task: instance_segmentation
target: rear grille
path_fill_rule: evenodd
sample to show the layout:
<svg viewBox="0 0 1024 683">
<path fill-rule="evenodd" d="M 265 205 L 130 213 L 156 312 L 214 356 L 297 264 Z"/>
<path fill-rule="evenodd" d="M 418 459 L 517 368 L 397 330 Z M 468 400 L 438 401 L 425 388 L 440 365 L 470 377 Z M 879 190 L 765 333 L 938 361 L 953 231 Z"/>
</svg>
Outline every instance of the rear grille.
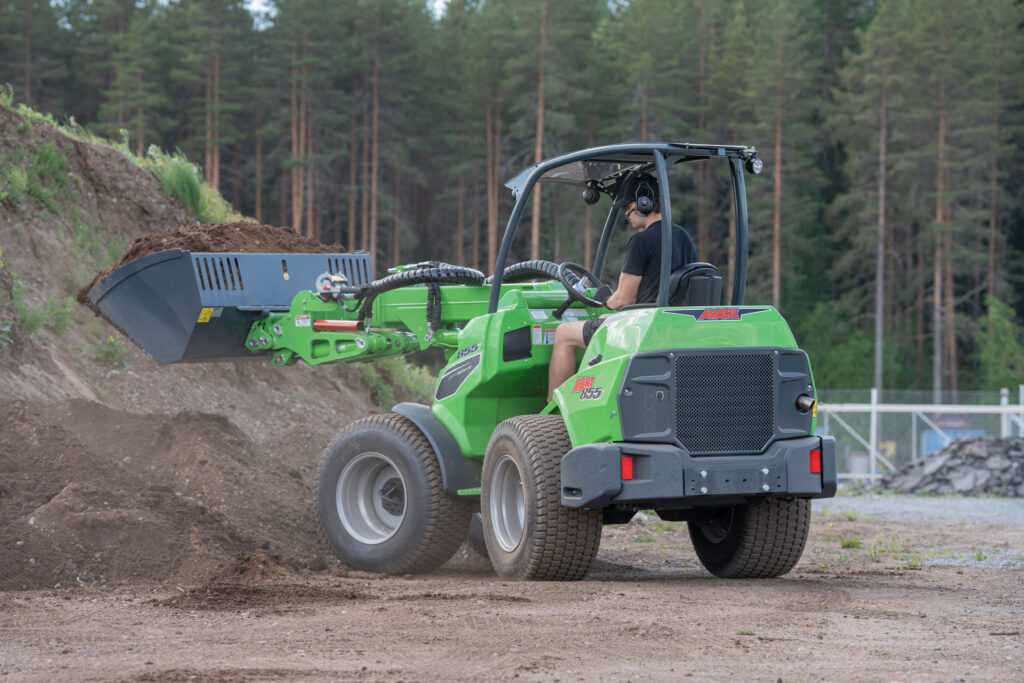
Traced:
<svg viewBox="0 0 1024 683">
<path fill-rule="evenodd" d="M 774 436 L 775 423 L 773 358 L 769 353 L 747 354 L 682 355 L 675 358 L 676 394 L 676 437 L 692 455 L 707 455 L 725 453 L 760 453 Z"/>
</svg>

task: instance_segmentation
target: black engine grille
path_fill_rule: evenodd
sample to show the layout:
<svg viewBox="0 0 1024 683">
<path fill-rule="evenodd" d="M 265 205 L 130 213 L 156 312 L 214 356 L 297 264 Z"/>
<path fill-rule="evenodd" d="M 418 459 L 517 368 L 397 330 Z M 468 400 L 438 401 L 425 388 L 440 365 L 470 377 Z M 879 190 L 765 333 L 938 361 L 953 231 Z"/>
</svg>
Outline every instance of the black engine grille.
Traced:
<svg viewBox="0 0 1024 683">
<path fill-rule="evenodd" d="M 769 353 L 745 354 L 683 355 L 675 358 L 676 394 L 676 437 L 691 454 L 746 453 L 760 453 L 773 436 L 775 423 L 773 358 Z"/>
</svg>

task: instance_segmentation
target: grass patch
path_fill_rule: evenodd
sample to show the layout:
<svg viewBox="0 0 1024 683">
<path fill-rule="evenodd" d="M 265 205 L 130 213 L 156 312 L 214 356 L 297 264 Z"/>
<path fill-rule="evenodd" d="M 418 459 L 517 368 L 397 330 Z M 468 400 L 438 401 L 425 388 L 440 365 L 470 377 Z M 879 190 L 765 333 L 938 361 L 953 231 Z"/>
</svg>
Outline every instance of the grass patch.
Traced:
<svg viewBox="0 0 1024 683">
<path fill-rule="evenodd" d="M 141 160 L 141 165 L 154 173 L 160 182 L 163 190 L 168 195 L 179 199 L 188 211 L 202 223 L 238 221 L 245 217 L 233 211 L 230 205 L 221 197 L 219 193 L 204 182 L 200 169 L 179 152 L 170 154 L 164 152 L 154 145 L 150 145 L 145 159 Z M 127 150 L 123 148 L 122 152 L 132 156 Z"/>
<path fill-rule="evenodd" d="M 414 402 L 430 404 L 434 393 L 434 378 L 424 367 L 409 363 L 403 356 L 389 356 L 361 366 L 364 378 L 370 386 L 371 395 L 376 403 L 383 408 L 389 409 L 397 403 L 400 395 L 409 396 Z"/>
<path fill-rule="evenodd" d="M 748 636 L 752 636 L 756 634 L 752 628 L 745 625 L 741 625 L 737 631 L 737 635 Z"/>
<path fill-rule="evenodd" d="M 648 536 L 635 536 L 629 540 L 634 543 L 655 543 L 655 538 Z"/>
<path fill-rule="evenodd" d="M 846 549 L 859 549 L 862 545 L 862 540 L 861 536 L 857 536 L 849 538 L 840 535 L 839 537 L 840 547 Z"/>
<path fill-rule="evenodd" d="M 25 285 L 18 281 L 15 286 L 13 305 L 21 321 L 21 326 L 27 335 L 34 335 L 42 333 L 52 333 L 60 336 L 66 332 L 71 322 L 71 317 L 75 307 L 75 301 L 70 297 L 64 297 L 54 294 L 36 306 L 29 304 L 24 300 Z"/>
<path fill-rule="evenodd" d="M 858 513 L 853 510 L 848 510 L 842 513 L 842 515 L 844 518 L 850 521 L 856 521 L 859 517 Z"/>
<path fill-rule="evenodd" d="M 109 335 L 108 337 L 94 344 L 90 355 L 91 359 L 100 364 L 111 369 L 118 370 L 124 369 L 128 367 L 126 356 L 126 346 L 123 338 L 119 336 Z"/>
<path fill-rule="evenodd" d="M 0 193 L 15 203 L 19 203 L 27 198 L 55 213 L 59 213 L 57 198 L 67 190 L 68 184 L 67 159 L 54 143 L 47 143 L 31 151 L 24 149 L 17 150 L 13 155 L 0 155 Z"/>
<path fill-rule="evenodd" d="M 13 87 L 9 84 L 0 84 L 0 106 L 6 109 L 10 109 L 13 103 L 14 92 Z"/>
<path fill-rule="evenodd" d="M 0 348 L 5 348 L 13 343 L 13 339 L 11 336 L 11 329 L 14 321 L 4 320 L 0 320 Z"/>
</svg>

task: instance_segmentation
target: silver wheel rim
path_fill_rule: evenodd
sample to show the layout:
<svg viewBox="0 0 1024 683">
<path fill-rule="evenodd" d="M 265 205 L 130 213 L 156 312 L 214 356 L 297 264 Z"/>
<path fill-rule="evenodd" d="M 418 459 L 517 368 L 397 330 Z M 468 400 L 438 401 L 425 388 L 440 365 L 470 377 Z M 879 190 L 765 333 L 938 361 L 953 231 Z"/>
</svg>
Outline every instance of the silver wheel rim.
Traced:
<svg viewBox="0 0 1024 683">
<path fill-rule="evenodd" d="M 510 455 L 504 455 L 497 464 L 489 486 L 489 510 L 492 529 L 499 545 L 505 552 L 512 552 L 518 547 L 522 539 L 525 526 L 526 506 L 522 475 L 517 463 Z"/>
<path fill-rule="evenodd" d="M 367 544 L 379 544 L 391 538 L 403 522 L 406 509 L 406 492 L 407 488 L 400 472 L 392 460 L 382 454 L 372 452 L 361 454 L 346 464 L 339 476 L 336 488 L 336 507 L 339 518 L 346 531 L 357 541 Z"/>
</svg>

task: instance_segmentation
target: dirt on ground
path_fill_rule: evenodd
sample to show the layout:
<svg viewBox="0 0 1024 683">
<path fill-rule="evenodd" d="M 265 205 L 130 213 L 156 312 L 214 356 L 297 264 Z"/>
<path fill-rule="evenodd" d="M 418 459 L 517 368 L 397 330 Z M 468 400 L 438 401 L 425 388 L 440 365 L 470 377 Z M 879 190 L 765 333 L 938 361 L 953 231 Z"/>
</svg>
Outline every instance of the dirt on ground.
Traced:
<svg viewBox="0 0 1024 683">
<path fill-rule="evenodd" d="M 606 527 L 597 563 L 585 581 L 574 583 L 515 583 L 496 579 L 482 559 L 466 550 L 435 574 L 391 577 L 348 571 L 333 561 L 299 568 L 258 549 L 241 551 L 232 561 L 188 582 L 70 585 L 0 594 L 0 676 L 5 680 L 81 679 L 130 681 L 383 680 L 877 680 L 1006 681 L 1024 678 L 1024 580 L 1020 567 L 978 566 L 973 557 L 1024 548 L 1021 527 L 877 521 L 817 508 L 807 549 L 793 573 L 771 580 L 719 580 L 704 572 L 692 550 L 684 524 L 639 517 L 626 526 Z M 114 535 L 112 551 L 133 545 Z"/>
</svg>

